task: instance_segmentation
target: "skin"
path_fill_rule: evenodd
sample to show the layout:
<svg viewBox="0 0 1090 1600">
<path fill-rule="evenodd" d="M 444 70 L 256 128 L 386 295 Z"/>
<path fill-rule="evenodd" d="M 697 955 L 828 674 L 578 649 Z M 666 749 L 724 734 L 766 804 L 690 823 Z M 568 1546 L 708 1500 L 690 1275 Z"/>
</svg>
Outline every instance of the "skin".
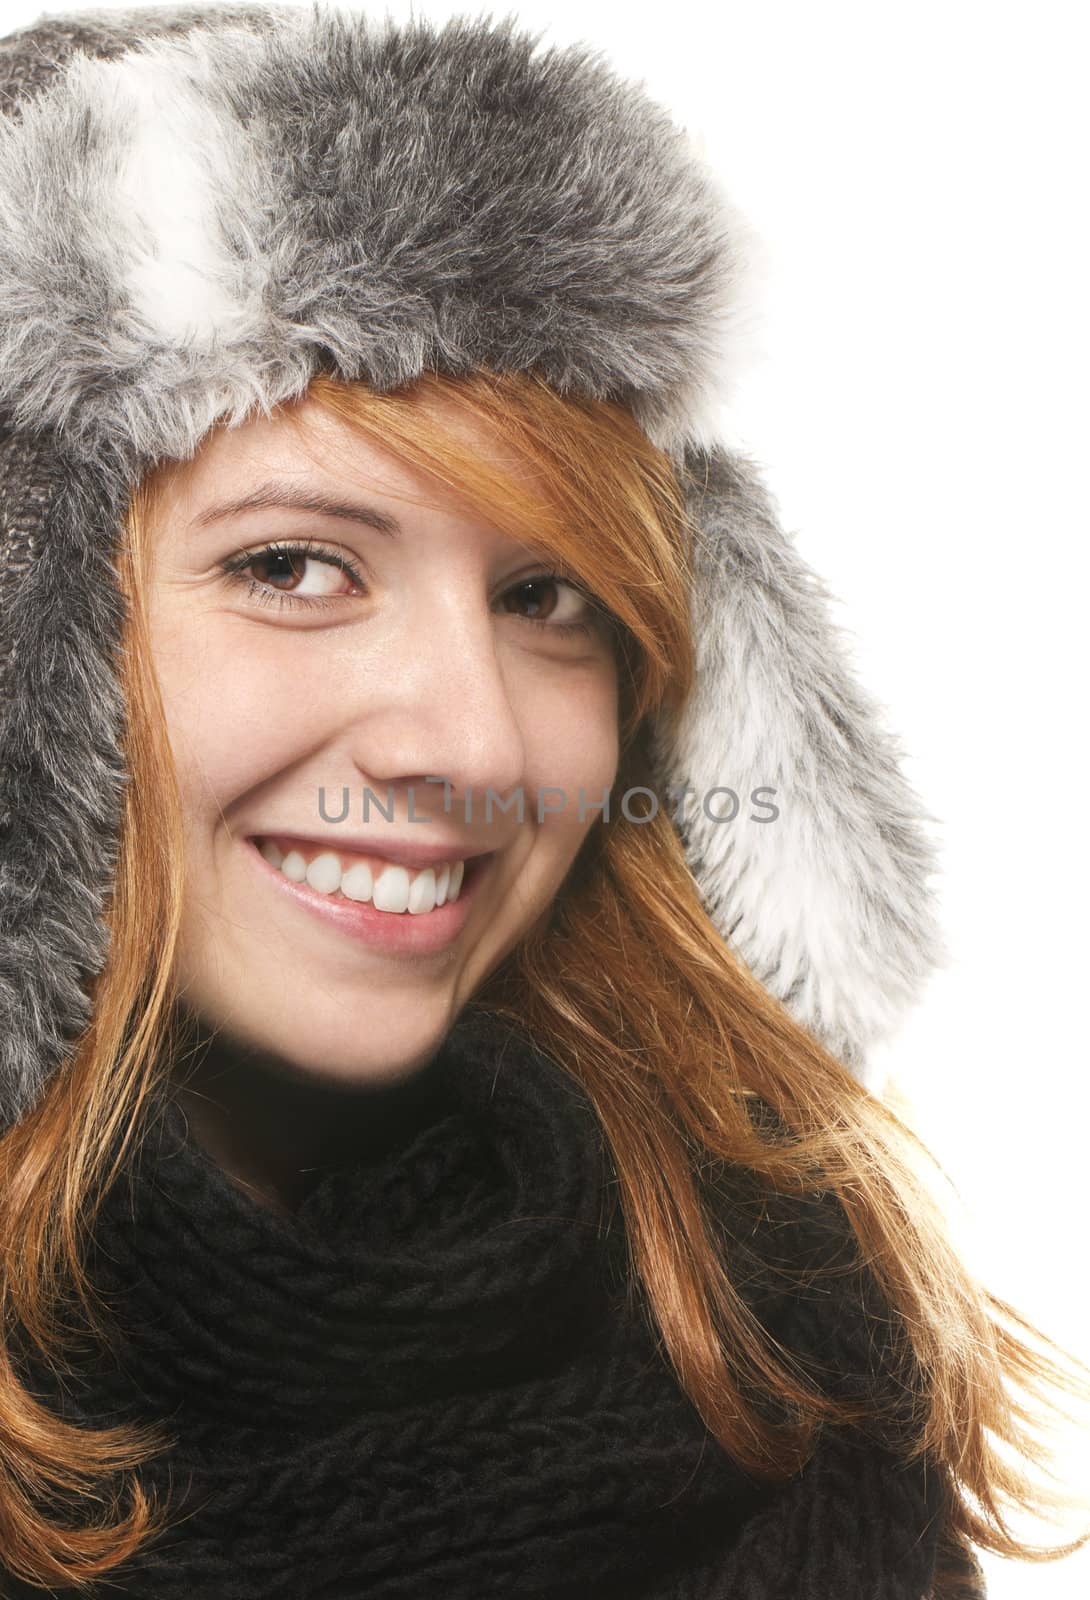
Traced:
<svg viewBox="0 0 1090 1600">
<path fill-rule="evenodd" d="M 467 511 L 438 483 L 401 464 L 304 399 L 295 409 L 308 423 L 303 441 L 280 416 L 256 419 L 206 439 L 173 489 L 154 535 L 149 606 L 153 655 L 181 789 L 187 842 L 184 914 L 176 975 L 183 1008 L 196 1025 L 201 1046 L 185 1074 L 182 1094 L 191 1128 L 240 1184 L 280 1210 L 295 1204 L 324 1166 L 362 1148 L 400 1115 L 410 1115 L 423 1073 L 466 1001 L 551 904 L 598 812 L 579 818 L 579 790 L 593 803 L 614 782 L 618 761 L 618 679 L 613 645 L 601 623 L 569 637 L 529 620 L 575 621 L 593 617 L 576 589 L 553 581 L 520 598 L 515 586 L 548 570 L 548 559 Z M 285 831 L 328 840 L 338 833 L 319 813 L 319 784 L 335 817 L 346 784 L 353 802 L 345 832 L 417 842 L 450 841 L 453 858 L 479 847 L 495 851 L 467 924 L 448 946 L 432 954 L 395 953 L 358 942 L 295 904 L 256 870 L 245 837 Z M 283 507 L 246 511 L 200 526 L 200 514 L 273 476 L 378 508 L 402 524 L 396 537 L 333 515 Z M 326 562 L 260 557 L 268 542 L 306 540 L 353 563 L 364 584 Z M 484 818 L 485 790 L 507 796 L 521 784 L 528 798 L 522 823 L 514 810 Z M 360 812 L 364 785 L 395 798 L 394 822 Z M 536 796 L 546 788 L 566 791 L 565 809 L 537 818 Z M 329 599 L 326 607 L 279 607 L 282 593 Z M 257 558 L 233 581 L 220 566 L 245 550 Z M 431 774 L 450 779 L 451 810 L 443 813 L 443 788 L 423 782 Z M 255 577 L 274 603 L 263 605 L 246 591 Z M 464 817 L 465 793 L 475 797 L 471 821 Z"/>
</svg>

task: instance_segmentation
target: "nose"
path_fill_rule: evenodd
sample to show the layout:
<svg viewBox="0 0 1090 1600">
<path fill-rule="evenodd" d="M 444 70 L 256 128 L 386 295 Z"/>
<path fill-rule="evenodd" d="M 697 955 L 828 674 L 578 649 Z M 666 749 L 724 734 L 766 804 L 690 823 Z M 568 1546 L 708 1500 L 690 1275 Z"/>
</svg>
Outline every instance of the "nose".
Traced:
<svg viewBox="0 0 1090 1600">
<path fill-rule="evenodd" d="M 396 799 L 399 822 L 407 789 L 412 786 L 412 814 L 418 817 L 443 818 L 445 796 L 452 819 L 485 825 L 487 815 L 502 829 L 506 813 L 493 804 L 486 814 L 487 792 L 506 800 L 525 778 L 526 752 L 523 717 L 497 637 L 496 620 L 482 599 L 471 601 L 448 588 L 431 601 L 418 603 L 375 641 L 375 655 L 360 661 L 360 673 L 353 672 L 349 752 L 364 781 L 385 804 L 388 790 Z M 450 784 L 449 792 L 433 781 L 438 778 Z"/>
</svg>

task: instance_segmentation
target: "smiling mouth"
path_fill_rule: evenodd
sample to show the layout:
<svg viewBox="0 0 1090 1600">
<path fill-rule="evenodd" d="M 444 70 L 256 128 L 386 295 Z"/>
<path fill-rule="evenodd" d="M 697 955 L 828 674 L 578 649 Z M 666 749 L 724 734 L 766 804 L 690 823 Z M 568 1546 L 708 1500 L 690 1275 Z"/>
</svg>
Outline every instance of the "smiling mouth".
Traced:
<svg viewBox="0 0 1090 1600">
<path fill-rule="evenodd" d="M 269 865 L 294 884 L 304 886 L 335 902 L 368 903 L 375 910 L 389 914 L 424 915 L 459 900 L 466 887 L 483 871 L 495 851 L 418 870 L 375 857 L 359 857 L 304 841 L 270 836 L 251 836 L 251 841 Z"/>
</svg>

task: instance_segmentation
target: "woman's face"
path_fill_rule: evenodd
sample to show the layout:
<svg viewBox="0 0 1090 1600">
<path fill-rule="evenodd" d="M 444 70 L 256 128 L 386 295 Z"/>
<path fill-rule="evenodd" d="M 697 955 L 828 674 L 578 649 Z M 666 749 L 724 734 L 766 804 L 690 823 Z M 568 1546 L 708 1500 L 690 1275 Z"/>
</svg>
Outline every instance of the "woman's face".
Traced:
<svg viewBox="0 0 1090 1600">
<path fill-rule="evenodd" d="M 180 781 L 186 829 L 186 890 L 177 975 L 184 1004 L 229 1039 L 306 1073 L 337 1081 L 398 1080 L 429 1060 L 467 999 L 552 902 L 616 775 L 618 756 L 617 666 L 608 633 L 576 589 L 556 580 L 519 588 L 549 569 L 547 560 L 458 505 L 446 492 L 305 400 L 297 409 L 309 426 L 304 440 L 281 418 L 261 418 L 209 438 L 169 492 L 153 551 L 150 612 L 154 658 Z M 338 512 L 282 503 L 292 495 L 319 497 Z M 263 505 L 230 511 L 227 504 L 256 494 Z M 308 543 L 308 554 L 283 554 L 267 548 Z M 398 498 L 401 492 L 427 496 L 429 508 Z"/>
</svg>

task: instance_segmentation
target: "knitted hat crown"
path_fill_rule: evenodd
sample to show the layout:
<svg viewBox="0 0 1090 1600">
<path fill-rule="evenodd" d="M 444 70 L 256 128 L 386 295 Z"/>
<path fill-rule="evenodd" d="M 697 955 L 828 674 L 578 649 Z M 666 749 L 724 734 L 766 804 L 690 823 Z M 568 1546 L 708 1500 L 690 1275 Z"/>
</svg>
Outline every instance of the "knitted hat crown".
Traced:
<svg viewBox="0 0 1090 1600">
<path fill-rule="evenodd" d="M 622 402 L 679 471 L 698 538 L 692 608 L 698 676 L 687 705 L 651 730 L 661 796 L 689 789 L 690 802 L 671 812 L 712 921 L 765 987 L 861 1078 L 869 1045 L 891 1033 L 932 969 L 946 960 L 928 882 L 936 852 L 877 706 L 856 683 L 822 586 L 795 551 L 753 464 L 715 439 L 714 417 L 731 375 L 731 321 L 743 279 L 743 224 L 683 133 L 639 86 L 619 80 L 587 45 L 540 49 L 510 19 L 398 24 L 325 7 L 219 5 L 50 14 L 0 41 L 0 1128 L 34 1105 L 91 1018 L 88 987 L 107 959 L 104 909 L 113 883 L 127 770 L 121 749 L 125 709 L 115 666 L 125 610 L 112 560 L 131 491 L 158 461 L 189 458 L 211 426 L 299 397 L 319 369 L 389 391 L 426 371 L 534 370 L 561 392 Z M 777 816 L 753 821 L 749 794 L 771 788 Z M 732 822 L 723 789 L 743 801 Z"/>
</svg>

